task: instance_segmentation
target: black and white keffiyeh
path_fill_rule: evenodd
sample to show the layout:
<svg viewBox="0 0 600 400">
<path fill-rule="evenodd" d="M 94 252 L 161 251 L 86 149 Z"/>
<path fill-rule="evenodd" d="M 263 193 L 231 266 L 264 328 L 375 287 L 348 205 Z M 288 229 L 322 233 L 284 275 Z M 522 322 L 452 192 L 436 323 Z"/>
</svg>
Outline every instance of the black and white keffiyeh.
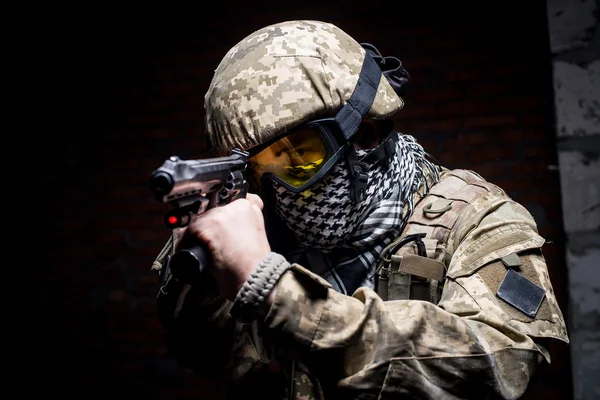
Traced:
<svg viewBox="0 0 600 400">
<path fill-rule="evenodd" d="M 396 146 L 396 155 L 387 162 L 379 162 L 371 166 L 369 171 L 366 197 L 358 204 L 351 201 L 349 172 L 345 160 L 340 161 L 325 178 L 306 191 L 299 193 L 293 193 L 274 182 L 276 212 L 294 234 L 302 247 L 291 258 L 305 257 L 311 269 L 322 276 L 338 291 L 344 294 L 351 294 L 360 287 L 374 287 L 373 276 L 381 251 L 400 234 L 407 220 L 413 212 L 412 195 L 429 175 L 437 182 L 439 175 L 437 169 L 426 157 L 425 151 L 412 136 L 393 132 L 399 137 Z M 359 158 L 369 151 L 357 151 Z"/>
</svg>

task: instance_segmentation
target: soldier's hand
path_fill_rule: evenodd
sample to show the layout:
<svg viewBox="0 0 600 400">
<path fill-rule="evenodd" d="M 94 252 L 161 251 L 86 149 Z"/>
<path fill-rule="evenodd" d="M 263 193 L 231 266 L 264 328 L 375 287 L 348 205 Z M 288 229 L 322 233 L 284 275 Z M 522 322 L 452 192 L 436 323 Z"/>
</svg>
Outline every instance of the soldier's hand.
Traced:
<svg viewBox="0 0 600 400">
<path fill-rule="evenodd" d="M 241 287 L 259 263 L 270 251 L 270 246 L 267 239 L 262 211 L 263 203 L 258 195 L 248 194 L 245 199 L 238 199 L 225 206 L 213 208 L 202 214 L 190 225 L 180 230 L 179 239 L 175 247 L 176 252 L 183 238 L 191 236 L 204 243 L 211 254 L 212 259 L 211 272 L 215 278 L 221 295 L 232 301 Z"/>
</svg>

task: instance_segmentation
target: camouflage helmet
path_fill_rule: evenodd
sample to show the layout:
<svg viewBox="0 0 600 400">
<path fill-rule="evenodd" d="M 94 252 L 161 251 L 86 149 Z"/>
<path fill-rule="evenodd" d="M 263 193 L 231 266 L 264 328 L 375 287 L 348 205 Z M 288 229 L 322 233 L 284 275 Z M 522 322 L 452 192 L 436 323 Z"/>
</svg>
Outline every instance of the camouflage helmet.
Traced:
<svg viewBox="0 0 600 400">
<path fill-rule="evenodd" d="M 314 119 L 335 116 L 351 97 L 359 80 L 367 52 L 364 47 L 334 24 L 304 19 L 279 23 L 259 29 L 242 40 L 229 50 L 216 69 L 205 98 L 205 118 L 208 143 L 212 150 L 221 156 L 227 154 L 235 147 L 246 150 L 264 143 L 303 123 Z M 378 86 L 373 85 L 373 99 L 362 113 L 365 118 L 384 119 L 401 109 L 404 103 L 385 77 L 381 75 Z"/>
</svg>

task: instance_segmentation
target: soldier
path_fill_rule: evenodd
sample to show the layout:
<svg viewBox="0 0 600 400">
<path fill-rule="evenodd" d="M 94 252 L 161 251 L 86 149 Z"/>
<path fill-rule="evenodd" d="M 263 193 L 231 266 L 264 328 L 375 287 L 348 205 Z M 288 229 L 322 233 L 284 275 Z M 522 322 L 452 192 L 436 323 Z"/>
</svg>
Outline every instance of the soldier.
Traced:
<svg viewBox="0 0 600 400">
<path fill-rule="evenodd" d="M 542 252 L 543 240 L 530 213 L 500 189 L 470 170 L 450 170 L 434 164 L 413 137 L 396 131 L 391 117 L 404 106 L 400 93 L 409 76 L 398 58 L 382 56 L 372 44 L 360 44 L 335 25 L 317 21 L 289 21 L 265 27 L 247 36 L 229 51 L 218 66 L 205 97 L 206 134 L 216 155 L 228 155 L 234 147 L 250 152 L 248 166 L 255 193 L 200 215 L 194 223 L 174 234 L 157 261 L 159 265 L 186 240 L 200 240 L 213 256 L 209 273 L 193 285 L 182 283 L 168 271 L 158 296 L 158 306 L 170 350 L 182 365 L 224 385 L 234 398 L 288 399 L 392 399 L 402 398 L 439 399 L 491 398 L 516 399 L 523 394 L 539 363 L 551 361 L 544 341 L 556 339 L 569 343 L 563 316 L 556 302 Z"/>
</svg>

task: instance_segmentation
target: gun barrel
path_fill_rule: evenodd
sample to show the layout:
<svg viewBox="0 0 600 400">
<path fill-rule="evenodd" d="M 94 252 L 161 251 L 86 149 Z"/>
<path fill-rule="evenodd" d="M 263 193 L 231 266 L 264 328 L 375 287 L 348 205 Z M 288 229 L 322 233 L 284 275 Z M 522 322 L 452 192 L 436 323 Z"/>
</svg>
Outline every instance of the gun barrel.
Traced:
<svg viewBox="0 0 600 400">
<path fill-rule="evenodd" d="M 150 187 L 156 198 L 162 202 L 168 202 L 178 198 L 208 193 L 219 188 L 220 184 L 227 178 L 232 171 L 245 169 L 247 160 L 247 153 L 234 150 L 230 156 L 195 160 L 181 160 L 178 156 L 173 156 L 166 160 L 161 167 L 153 171 L 150 180 Z"/>
</svg>

